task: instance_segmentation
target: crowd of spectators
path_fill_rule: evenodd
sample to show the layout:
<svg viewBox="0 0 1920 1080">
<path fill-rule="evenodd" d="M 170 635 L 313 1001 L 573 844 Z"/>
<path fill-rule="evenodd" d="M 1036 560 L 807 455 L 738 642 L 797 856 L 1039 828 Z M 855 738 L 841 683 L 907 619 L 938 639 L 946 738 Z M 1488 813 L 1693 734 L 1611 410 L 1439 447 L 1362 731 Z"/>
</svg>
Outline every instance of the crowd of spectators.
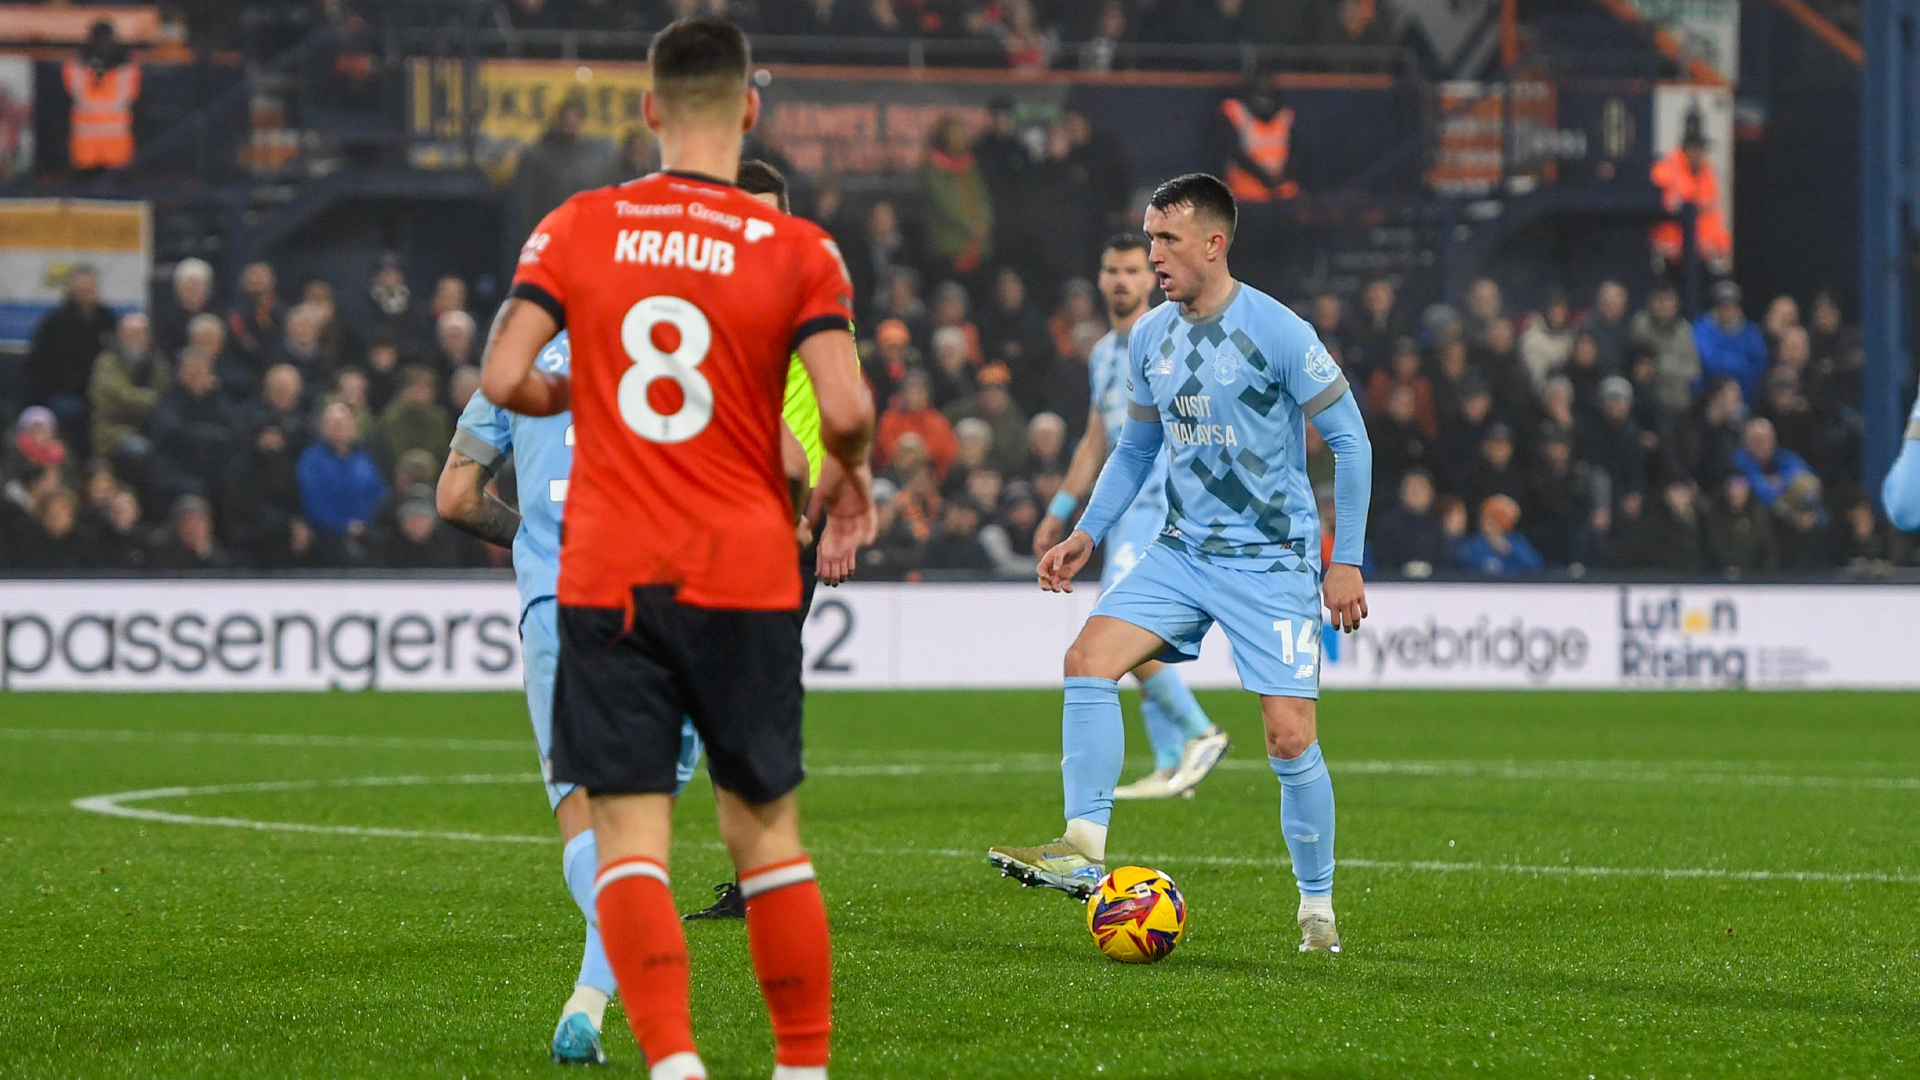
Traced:
<svg viewBox="0 0 1920 1080">
<path fill-rule="evenodd" d="M 1416 315 L 1384 278 L 1349 296 L 1322 294 L 1301 304 L 1358 389 L 1376 444 L 1375 566 L 1390 573 L 1499 573 L 1617 569 L 1723 575 L 1797 572 L 1911 561 L 1910 545 L 1884 525 L 1860 485 L 1859 342 L 1832 295 L 1773 299 L 1754 323 L 1736 282 L 1718 284 L 1710 311 L 1689 320 L 1674 287 L 1659 285 L 1638 300 L 1616 281 L 1578 299 L 1550 290 L 1536 312 L 1510 311 L 1498 281 L 1476 281 L 1460 311 L 1439 305 Z M 1104 236 L 1131 223 L 1126 160 L 1071 110 L 1037 139 L 1021 138 L 1005 101 L 994 104 L 989 125 L 970 141 L 957 123 L 936 124 L 930 137 L 917 219 L 883 198 L 854 211 L 830 184 L 820 186 L 819 214 L 846 254 L 856 285 L 868 372 L 885 415 L 880 463 L 901 506 L 886 512 L 887 533 L 873 560 L 895 570 L 968 568 L 1020 573 L 1031 534 L 1027 502 L 1049 499 L 1087 414 L 1087 354 L 1106 326 L 1090 283 L 1071 274 L 1093 264 Z M 950 523 L 944 507 L 957 497 L 974 505 Z M 956 530 L 982 535 L 981 551 L 951 539 Z"/>
<path fill-rule="evenodd" d="M 1512 312 L 1494 279 L 1475 282 L 1460 310 L 1436 304 L 1415 316 L 1382 278 L 1350 298 L 1320 294 L 1298 305 L 1345 369 L 1367 415 L 1376 460 L 1369 560 L 1383 574 L 1496 576 L 1605 569 L 1732 577 L 1911 564 L 1920 552 L 1885 523 L 1859 482 L 1861 344 L 1831 296 L 1773 298 L 1755 323 L 1736 283 L 1719 283 L 1709 312 L 1688 321 L 1672 288 L 1657 285 L 1639 302 L 1611 281 L 1580 304 L 1554 291 L 1535 312 Z M 352 291 L 312 280 L 286 302 L 270 264 L 248 265 L 224 305 L 208 264 L 183 260 L 151 312 L 115 316 L 100 303 L 96 275 L 82 266 L 70 274 L 65 299 L 36 329 L 0 465 L 0 567 L 43 571 L 244 568 L 468 567 L 502 563 L 506 557 L 440 523 L 431 494 L 457 415 L 476 390 L 478 329 L 461 279 L 444 277 L 423 297 L 413 291 L 398 257 L 384 256 Z M 888 203 L 876 202 L 844 224 L 860 234 L 846 245 L 853 273 L 886 283 L 861 301 L 862 360 L 881 410 L 875 451 L 880 533 L 863 566 L 870 577 L 1031 574 L 1033 535 L 1088 418 L 1088 358 L 1106 323 L 1093 287 L 1079 278 L 1043 294 L 1013 264 L 987 263 L 966 274 L 906 235 Z M 1332 461 L 1316 440 L 1310 470 L 1321 490 L 1330 488 Z"/>
<path fill-rule="evenodd" d="M 442 278 L 425 298 L 413 292 L 397 258 L 386 257 L 354 292 L 338 303 L 333 285 L 316 279 L 284 298 L 271 264 L 248 265 L 223 307 L 210 265 L 194 258 L 179 262 L 152 312 L 115 315 L 100 302 L 96 272 L 81 265 L 69 273 L 64 301 L 37 325 L 25 362 L 25 408 L 17 408 L 0 457 L 0 568 L 46 571 L 108 571 L 482 566 L 505 558 L 439 521 L 432 492 L 458 415 L 478 386 L 476 325 L 460 278 Z"/>
<path fill-rule="evenodd" d="M 1350 299 L 1325 293 L 1299 305 L 1347 372 L 1368 419 L 1376 461 L 1369 556 L 1374 572 L 1411 576 L 1494 576 L 1610 570 L 1721 577 L 1865 570 L 1915 562 L 1920 550 L 1889 528 L 1860 484 L 1860 343 L 1830 294 L 1814 296 L 1805 315 L 1793 297 L 1775 297 L 1753 323 L 1737 283 L 1719 283 L 1711 310 L 1689 321 L 1672 286 L 1656 285 L 1636 307 L 1624 286 L 1608 281 L 1581 305 L 1554 291 L 1537 312 L 1510 312 L 1497 281 L 1475 282 L 1462 311 L 1438 304 L 1415 316 L 1382 278 Z M 887 286 L 871 301 L 865 366 L 883 409 L 877 455 L 880 476 L 882 539 L 867 557 L 870 572 L 893 574 L 953 570 L 1020 576 L 1030 572 L 1034 520 L 1058 486 L 1087 415 L 1087 356 L 1106 326 L 1089 283 L 1071 279 L 1043 305 L 1010 266 L 986 276 L 982 303 L 959 275 L 944 279 L 922 301 L 919 268 L 879 267 Z M 1315 438 L 1311 470 L 1318 490 L 1330 491 L 1332 459 Z M 895 228 L 890 208 L 881 203 L 873 234 Z M 949 267 L 930 252 L 918 265 L 944 273 Z"/>
<path fill-rule="evenodd" d="M 1670 286 L 1635 299 L 1616 281 L 1578 299 L 1549 290 L 1535 311 L 1513 312 L 1498 281 L 1476 281 L 1459 311 L 1439 304 L 1417 315 L 1384 278 L 1349 296 L 1322 294 L 1300 304 L 1357 388 L 1376 448 L 1372 559 L 1385 572 L 1493 574 L 1623 568 L 1689 574 L 1757 574 L 1910 561 L 1910 546 L 1881 522 L 1858 482 L 1860 345 L 1832 296 L 1772 299 L 1756 324 L 1736 283 L 1719 283 L 1709 312 L 1689 320 Z M 265 262 L 222 284 L 200 260 L 180 262 L 148 315 L 112 316 L 88 270 L 71 274 L 66 301 L 37 327 L 4 461 L 0 565 L 47 568 L 460 566 L 501 558 L 436 523 L 429 493 L 456 416 L 475 390 L 479 331 L 460 278 L 442 278 L 423 301 L 396 255 L 350 286 L 314 280 L 287 296 Z M 1001 98 L 977 134 L 951 119 L 932 125 L 914 205 L 845 196 L 829 178 L 812 183 L 811 213 L 836 238 L 853 280 L 865 368 L 882 411 L 877 450 L 883 525 L 869 573 L 1030 573 L 1032 534 L 1087 420 L 1089 352 L 1107 327 L 1087 272 L 1107 234 L 1137 226 L 1125 148 L 1071 106 L 1043 125 L 1019 126 L 1012 100 Z M 582 148 L 572 104 L 529 156 L 515 197 L 520 216 L 533 220 L 573 192 L 652 165 Z M 1314 476 L 1326 482 L 1332 463 L 1320 454 Z"/>
<path fill-rule="evenodd" d="M 1494 576 L 1607 569 L 1718 577 L 1876 569 L 1914 562 L 1920 550 L 1886 524 L 1861 484 L 1860 343 L 1831 294 L 1816 294 L 1805 312 L 1792 296 L 1774 297 L 1754 323 L 1739 285 L 1729 279 L 1713 287 L 1709 311 L 1685 320 L 1674 288 L 1656 284 L 1635 311 L 1626 287 L 1602 283 L 1583 312 L 1564 293 L 1549 293 L 1538 312 L 1510 312 L 1498 282 L 1476 281 L 1461 312 L 1437 305 L 1410 322 L 1387 281 L 1370 282 L 1352 310 L 1331 294 L 1313 299 L 1310 317 L 1362 395 L 1375 453 L 1375 490 L 1369 552 L 1376 568 L 1390 573 Z"/>
</svg>

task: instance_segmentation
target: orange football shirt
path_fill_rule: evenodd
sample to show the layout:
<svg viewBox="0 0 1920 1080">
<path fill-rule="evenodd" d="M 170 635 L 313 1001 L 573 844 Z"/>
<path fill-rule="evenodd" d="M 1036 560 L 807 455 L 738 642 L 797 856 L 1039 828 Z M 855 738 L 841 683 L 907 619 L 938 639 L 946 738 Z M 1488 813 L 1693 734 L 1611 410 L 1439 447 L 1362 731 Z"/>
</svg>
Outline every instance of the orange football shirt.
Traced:
<svg viewBox="0 0 1920 1080">
<path fill-rule="evenodd" d="M 731 184 L 694 174 L 658 173 L 626 184 L 577 194 L 545 217 L 522 249 L 511 295 L 542 305 L 570 332 L 575 454 L 564 513 L 558 600 L 568 606 L 627 607 L 634 586 L 673 585 L 678 601 L 695 606 L 755 610 L 791 610 L 799 605 L 798 559 L 780 447 L 781 412 L 789 357 L 803 339 L 817 332 L 850 328 L 852 291 L 840 252 L 819 226 L 768 207 Z"/>
</svg>

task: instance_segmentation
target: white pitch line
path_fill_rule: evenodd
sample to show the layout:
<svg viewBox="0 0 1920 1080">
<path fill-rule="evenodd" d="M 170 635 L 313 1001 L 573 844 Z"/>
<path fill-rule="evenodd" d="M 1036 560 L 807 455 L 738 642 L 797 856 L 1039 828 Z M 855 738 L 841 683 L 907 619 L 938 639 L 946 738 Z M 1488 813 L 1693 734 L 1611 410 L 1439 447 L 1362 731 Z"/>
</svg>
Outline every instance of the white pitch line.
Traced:
<svg viewBox="0 0 1920 1080">
<path fill-rule="evenodd" d="M 266 831 L 373 838 L 519 844 L 553 844 L 555 837 L 264 821 L 245 818 L 180 814 L 124 804 L 158 799 L 200 797 L 259 792 L 450 785 L 527 784 L 541 779 L 537 774 L 462 774 L 442 776 L 400 776 L 321 780 L 301 780 L 155 788 L 78 798 L 70 804 L 77 810 L 133 820 Z M 1920 884 L 1920 874 L 1870 871 L 1848 872 L 1597 866 L 1375 859 L 1340 857 L 1337 865 L 1349 870 L 1427 873 L 1509 874 L 1579 878 L 1600 877 L 1845 884 Z M 1134 861 L 1173 867 L 1188 864 L 1233 867 L 1282 867 L 1279 858 L 1182 854 L 1130 855 Z M 953 848 L 834 848 L 816 849 L 831 855 L 892 858 L 913 857 L 980 859 L 984 850 Z"/>
<path fill-rule="evenodd" d="M 1330 762 L 1330 770 L 1338 776 L 1407 776 L 1440 779 L 1614 783 L 1643 783 L 1824 789 L 1920 791 L 1920 777 L 1811 776 L 1777 772 L 1738 771 L 1773 764 L 1768 762 L 1714 761 L 1650 763 L 1644 767 L 1632 762 L 1596 760 L 1531 762 L 1452 760 L 1352 760 Z M 19 741 L 42 740 L 65 742 L 158 743 L 352 749 L 525 752 L 529 745 L 523 740 L 249 733 L 152 732 L 129 730 L 0 728 L 0 739 Z M 1058 768 L 1057 758 L 1042 754 L 1016 754 L 990 760 L 824 764 L 809 766 L 808 775 L 823 778 L 891 777 L 1051 773 Z M 1222 761 L 1215 767 L 1222 770 L 1263 772 L 1271 768 L 1264 760 L 1239 758 Z"/>
<path fill-rule="evenodd" d="M 540 781 L 540 774 L 468 774 L 449 776 L 393 776 L 324 781 L 276 781 L 217 785 L 168 787 L 93 796 L 72 800 L 74 809 L 115 817 L 172 824 L 213 826 L 251 830 L 396 839 L 423 839 L 501 843 L 551 843 L 554 837 L 422 830 L 267 821 L 234 817 L 179 814 L 122 804 L 159 799 L 216 796 L 240 793 L 356 788 L 531 783 Z"/>
<path fill-rule="evenodd" d="M 1593 877 L 1632 877 L 1674 880 L 1695 879 L 1753 882 L 1783 881 L 1851 884 L 1855 883 L 1920 884 L 1920 874 L 1892 872 L 1834 872 L 1812 871 L 1735 870 L 1720 868 L 1671 868 L 1590 866 L 1547 864 L 1540 865 L 1429 861 L 1391 861 L 1338 858 L 1336 864 L 1353 869 L 1454 873 L 1500 872 L 1544 876 Z"/>
<path fill-rule="evenodd" d="M 1335 861 L 1339 869 L 1398 872 L 1475 873 L 1506 873 L 1539 876 L 1592 877 L 1631 877 L 1681 880 L 1696 879 L 1763 882 L 1774 881 L 1841 883 L 1920 884 L 1920 874 L 1889 872 L 1849 872 L 1734 870 L 1719 868 L 1678 868 L 1587 866 L 1564 864 L 1528 864 L 1410 860 L 1381 860 L 1341 856 Z M 1183 863 L 1212 866 L 1284 868 L 1288 864 L 1277 858 L 1175 854 L 1134 854 L 1127 857 L 1130 862 L 1176 867 Z M 916 855 L 970 859 L 980 857 L 984 852 L 949 848 L 908 848 L 904 849 L 829 849 L 835 854 L 892 857 Z"/>
<path fill-rule="evenodd" d="M 1507 762 L 1359 760 L 1329 762 L 1329 769 L 1335 776 L 1406 776 L 1438 779 L 1723 785 L 1786 788 L 1920 790 L 1920 778 L 1806 776 L 1777 773 L 1743 773 L 1714 771 L 1725 763 L 1709 763 L 1700 771 L 1674 769 L 1671 764 L 1639 768 L 1628 762 L 1547 762 L 1525 765 Z M 1022 755 L 1019 760 L 936 763 L 853 764 L 808 766 L 809 777 L 898 777 L 928 775 L 987 775 L 1003 773 L 1050 773 L 1058 770 L 1058 761 L 1038 755 Z M 1265 761 L 1231 758 L 1215 765 L 1219 770 L 1267 772 L 1271 766 Z"/>
<path fill-rule="evenodd" d="M 1623 762 L 1547 762 L 1526 764 L 1503 762 L 1445 761 L 1387 761 L 1330 762 L 1329 769 L 1336 774 L 1418 776 L 1422 777 L 1527 781 L 1555 780 L 1612 783 L 1646 783 L 1900 790 L 1920 790 L 1920 777 L 1841 777 L 1686 769 L 1658 765 L 1642 768 Z M 1234 761 L 1220 763 L 1239 769 L 1269 769 L 1263 762 Z"/>
<path fill-rule="evenodd" d="M 477 739 L 259 733 L 156 732 L 128 730 L 0 728 L 0 739 L 17 741 L 40 740 L 67 742 L 156 743 L 199 745 L 232 745 L 352 749 L 526 751 L 527 740 L 485 740 Z"/>
</svg>

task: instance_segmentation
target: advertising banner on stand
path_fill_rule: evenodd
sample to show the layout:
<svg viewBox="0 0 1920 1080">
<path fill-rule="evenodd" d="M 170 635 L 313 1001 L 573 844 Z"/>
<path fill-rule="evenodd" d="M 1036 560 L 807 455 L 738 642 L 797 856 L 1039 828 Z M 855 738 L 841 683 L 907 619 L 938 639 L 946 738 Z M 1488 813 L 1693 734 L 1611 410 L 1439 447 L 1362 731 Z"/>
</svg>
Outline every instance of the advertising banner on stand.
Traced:
<svg viewBox="0 0 1920 1080">
<path fill-rule="evenodd" d="M 1683 56 L 1710 65 L 1731 85 L 1739 81 L 1740 25 L 1740 4 L 1735 0 L 1628 0 L 1632 7 L 1647 22 L 1673 35 Z"/>
<path fill-rule="evenodd" d="M 613 151 L 631 132 L 646 130 L 641 105 L 642 94 L 651 84 L 645 63 L 597 62 L 589 64 L 554 60 L 484 60 L 471 64 L 472 81 L 467 80 L 468 63 L 458 60 L 416 59 L 410 62 L 410 131 L 413 136 L 412 161 L 417 168 L 446 168 L 467 166 L 466 124 L 472 124 L 474 164 L 502 181 L 513 176 L 521 153 L 547 133 L 564 102 L 578 99 L 586 110 L 581 136 L 603 143 L 610 163 Z"/>
<path fill-rule="evenodd" d="M 144 202 L 73 199 L 0 199 L 0 347 L 24 348 L 39 320 L 61 302 L 68 272 L 77 265 L 89 265 L 98 273 L 102 303 L 118 311 L 145 309 L 152 264 L 149 206 Z"/>
<path fill-rule="evenodd" d="M 1617 80 L 1572 80 L 1562 83 L 1534 81 L 1498 82 L 1455 81 L 1438 84 L 1428 103 L 1434 145 L 1426 180 L 1433 191 L 1472 198 L 1501 192 L 1524 193 L 1542 185 L 1565 187 L 1624 182 L 1642 184 L 1651 165 L 1649 128 L 1655 126 L 1651 98 L 1645 85 Z"/>
<path fill-rule="evenodd" d="M 1148 187 L 1181 172 L 1222 169 L 1213 125 L 1221 100 L 1239 92 L 1244 84 L 1234 75 L 1179 76 L 1155 73 L 1126 73 L 1127 77 L 1084 76 L 1066 73 L 1012 83 L 963 71 L 794 67 L 774 66 L 761 88 L 764 110 L 756 133 L 804 172 L 832 177 L 849 191 L 908 196 L 920 190 L 920 170 L 935 123 L 955 116 L 972 136 L 987 126 L 989 102 L 1003 97 L 1012 103 L 1017 132 L 1037 162 L 1050 154 L 1048 127 L 1069 108 L 1084 112 L 1094 130 L 1118 138 L 1129 160 L 1135 187 Z M 1294 73 L 1280 78 L 1287 104 L 1297 115 L 1292 137 L 1299 157 L 1309 164 L 1300 179 L 1309 192 L 1335 189 L 1417 132 L 1412 92 L 1386 76 Z M 1143 130 L 1155 132 L 1152 139 L 1132 137 Z"/>
<path fill-rule="evenodd" d="M 972 138 L 988 125 L 988 104 L 996 98 L 1010 98 L 1024 133 L 1037 140 L 1036 157 L 1044 148 L 1043 125 L 1057 118 L 1066 100 L 1068 84 L 1061 82 L 1012 83 L 940 76 L 936 70 L 921 78 L 907 77 L 892 69 L 835 69 L 823 71 L 783 67 L 770 73 L 761 90 L 764 111 L 756 132 L 804 174 L 832 176 L 851 189 L 885 190 L 917 184 L 933 127 L 944 118 L 957 117 Z"/>
</svg>

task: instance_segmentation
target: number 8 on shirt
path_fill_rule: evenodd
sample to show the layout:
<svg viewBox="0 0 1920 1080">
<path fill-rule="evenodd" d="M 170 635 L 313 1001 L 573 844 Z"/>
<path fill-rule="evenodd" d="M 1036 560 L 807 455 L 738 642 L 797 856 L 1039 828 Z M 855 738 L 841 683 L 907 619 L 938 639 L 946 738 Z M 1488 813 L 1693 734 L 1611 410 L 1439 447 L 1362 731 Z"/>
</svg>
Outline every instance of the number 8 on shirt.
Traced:
<svg viewBox="0 0 1920 1080">
<path fill-rule="evenodd" d="M 543 219 L 523 250 L 512 294 L 545 309 L 570 332 L 576 449 L 565 512 L 559 588 L 562 644 L 554 739 L 554 775 L 598 793 L 671 792 L 684 714 L 705 739 L 715 783 L 754 803 L 777 799 L 800 782 L 799 574 L 779 441 L 788 355 L 809 335 L 850 328 L 851 291 L 838 251 L 818 226 L 771 209 L 727 182 L 671 171 L 576 196 Z"/>
</svg>

